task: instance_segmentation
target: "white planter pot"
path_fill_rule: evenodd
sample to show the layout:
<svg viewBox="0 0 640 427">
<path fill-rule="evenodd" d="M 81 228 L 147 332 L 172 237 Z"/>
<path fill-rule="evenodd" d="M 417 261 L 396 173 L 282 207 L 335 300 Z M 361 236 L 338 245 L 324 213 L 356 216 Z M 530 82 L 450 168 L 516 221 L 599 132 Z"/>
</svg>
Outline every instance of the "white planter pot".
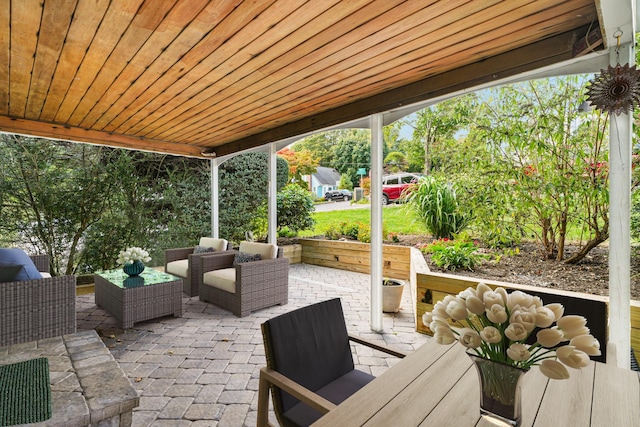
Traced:
<svg viewBox="0 0 640 427">
<path fill-rule="evenodd" d="M 383 312 L 397 313 L 399 310 L 401 305 L 402 297 L 405 285 L 404 281 L 395 279 L 386 279 L 383 283 Z M 386 281 L 386 285 L 384 284 Z"/>
</svg>

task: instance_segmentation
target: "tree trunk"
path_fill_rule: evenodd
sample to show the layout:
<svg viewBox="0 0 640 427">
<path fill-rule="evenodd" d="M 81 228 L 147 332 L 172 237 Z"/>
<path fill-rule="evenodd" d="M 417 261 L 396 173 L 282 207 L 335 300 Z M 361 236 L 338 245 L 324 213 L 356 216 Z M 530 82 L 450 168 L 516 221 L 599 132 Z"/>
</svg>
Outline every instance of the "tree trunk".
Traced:
<svg viewBox="0 0 640 427">
<path fill-rule="evenodd" d="M 564 253 L 565 243 L 567 228 L 567 215 L 566 211 L 562 213 L 561 219 L 561 223 L 559 228 L 558 245 L 558 249 L 556 257 L 556 261 L 562 261 L 564 257 Z"/>
<path fill-rule="evenodd" d="M 608 236 L 598 233 L 595 238 L 587 242 L 580 250 L 580 251 L 575 254 L 571 257 L 566 260 L 565 263 L 570 264 L 576 264 L 584 258 L 592 249 L 596 247 L 601 243 L 607 240 Z"/>
</svg>

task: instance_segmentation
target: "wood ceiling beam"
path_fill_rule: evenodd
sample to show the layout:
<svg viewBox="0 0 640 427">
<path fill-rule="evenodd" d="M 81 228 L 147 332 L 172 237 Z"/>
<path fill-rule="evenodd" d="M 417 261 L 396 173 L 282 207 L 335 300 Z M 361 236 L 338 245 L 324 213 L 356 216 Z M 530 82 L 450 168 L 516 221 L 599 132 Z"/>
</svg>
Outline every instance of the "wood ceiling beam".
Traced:
<svg viewBox="0 0 640 427">
<path fill-rule="evenodd" d="M 193 157 L 202 157 L 200 147 L 189 145 L 107 132 L 91 130 L 80 128 L 22 119 L 0 116 L 0 132 L 13 133 L 32 136 L 87 143 L 154 152 Z"/>
<path fill-rule="evenodd" d="M 214 151 L 218 157 L 253 148 L 272 142 L 336 125 L 377 113 L 391 110 L 453 92 L 473 87 L 571 59 L 574 43 L 587 33 L 588 27 L 584 26 L 505 53 L 475 62 L 466 66 L 369 97 L 262 132 L 217 146 L 209 144 L 209 150 Z"/>
</svg>

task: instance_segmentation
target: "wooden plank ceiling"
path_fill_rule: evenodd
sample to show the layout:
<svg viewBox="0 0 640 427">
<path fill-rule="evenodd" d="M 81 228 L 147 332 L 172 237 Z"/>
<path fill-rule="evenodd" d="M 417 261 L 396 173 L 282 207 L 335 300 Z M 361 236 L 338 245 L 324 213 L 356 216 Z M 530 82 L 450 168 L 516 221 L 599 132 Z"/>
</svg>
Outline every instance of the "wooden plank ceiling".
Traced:
<svg viewBox="0 0 640 427">
<path fill-rule="evenodd" d="M 571 58 L 574 43 L 599 26 L 595 0 L 227 0 L 0 0 L 0 131 L 88 142 L 199 157 L 203 151 L 213 151 L 220 156 L 380 112 Z"/>
</svg>

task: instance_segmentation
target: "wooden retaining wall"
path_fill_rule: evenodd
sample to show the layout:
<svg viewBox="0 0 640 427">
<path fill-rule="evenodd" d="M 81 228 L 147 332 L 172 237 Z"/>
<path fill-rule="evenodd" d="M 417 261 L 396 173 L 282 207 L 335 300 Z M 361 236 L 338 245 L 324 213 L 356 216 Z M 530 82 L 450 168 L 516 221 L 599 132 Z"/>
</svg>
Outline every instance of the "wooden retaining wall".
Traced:
<svg viewBox="0 0 640 427">
<path fill-rule="evenodd" d="M 293 244 L 291 245 L 285 245 L 281 246 L 283 253 L 284 257 L 289 259 L 290 264 L 298 263 L 302 263 L 302 246 L 299 244 Z"/>
<path fill-rule="evenodd" d="M 352 241 L 345 241 L 310 239 L 299 239 L 298 243 L 302 246 L 302 262 L 304 263 L 370 274 L 370 244 Z M 388 245 L 383 245 L 383 276 L 396 279 L 409 280 L 411 268 L 411 248 L 406 246 Z"/>
</svg>

